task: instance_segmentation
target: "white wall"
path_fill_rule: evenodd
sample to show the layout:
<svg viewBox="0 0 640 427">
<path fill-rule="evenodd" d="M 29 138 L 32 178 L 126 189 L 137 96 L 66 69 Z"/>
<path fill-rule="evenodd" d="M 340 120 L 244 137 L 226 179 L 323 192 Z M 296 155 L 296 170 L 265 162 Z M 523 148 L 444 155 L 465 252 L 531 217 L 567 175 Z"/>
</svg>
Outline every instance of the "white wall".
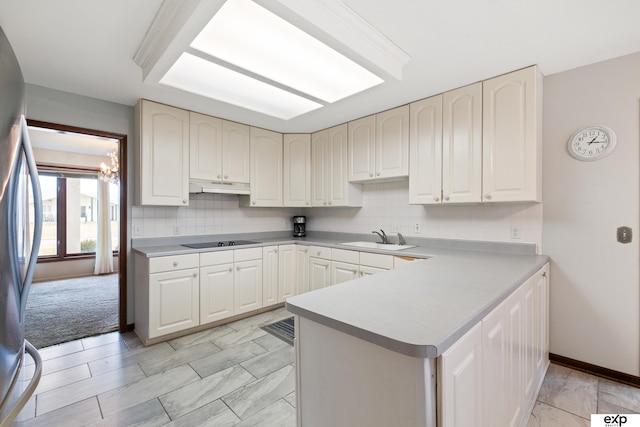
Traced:
<svg viewBox="0 0 640 427">
<path fill-rule="evenodd" d="M 543 252 L 551 257 L 550 326 L 551 352 L 574 359 L 634 375 L 640 375 L 639 276 L 639 227 L 640 53 L 626 56 L 546 77 L 544 83 L 543 182 L 544 217 L 543 222 Z M 581 162 L 570 157 L 566 149 L 567 140 L 573 132 L 585 125 L 604 124 L 614 129 L 618 138 L 617 147 L 610 156 L 595 162 Z M 616 242 L 616 227 L 631 226 L 635 235 L 632 244 L 621 244 Z"/>
</svg>

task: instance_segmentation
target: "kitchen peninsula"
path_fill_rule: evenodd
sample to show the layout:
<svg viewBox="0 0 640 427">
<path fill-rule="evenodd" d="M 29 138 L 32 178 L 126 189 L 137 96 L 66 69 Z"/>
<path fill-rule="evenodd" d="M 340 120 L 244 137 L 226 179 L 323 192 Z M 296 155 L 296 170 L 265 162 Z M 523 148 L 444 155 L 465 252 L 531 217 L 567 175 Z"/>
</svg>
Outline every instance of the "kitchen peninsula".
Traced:
<svg viewBox="0 0 640 427">
<path fill-rule="evenodd" d="M 528 256 L 422 247 L 420 252 L 431 249 L 432 257 L 385 273 L 289 298 L 285 306 L 296 315 L 296 353 L 298 426 L 446 426 L 521 425 L 526 423 L 548 365 L 548 258 L 544 256 Z"/>
</svg>

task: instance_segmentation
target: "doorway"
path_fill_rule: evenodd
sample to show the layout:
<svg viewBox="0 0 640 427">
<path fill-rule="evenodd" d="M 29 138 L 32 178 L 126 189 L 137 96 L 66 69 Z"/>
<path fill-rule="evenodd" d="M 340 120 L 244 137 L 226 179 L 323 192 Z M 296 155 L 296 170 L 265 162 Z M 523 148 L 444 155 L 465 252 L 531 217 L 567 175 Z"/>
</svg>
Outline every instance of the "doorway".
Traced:
<svg viewBox="0 0 640 427">
<path fill-rule="evenodd" d="M 34 120 L 26 120 L 29 128 L 39 128 L 56 134 L 56 144 L 60 144 L 57 148 L 65 145 L 64 151 L 82 153 L 93 150 L 100 150 L 100 144 L 102 140 L 114 140 L 117 146 L 114 153 L 115 162 L 119 163 L 117 173 L 118 203 L 110 208 L 110 215 L 118 215 L 118 229 L 113 232 L 118 242 L 117 260 L 115 260 L 117 267 L 117 298 L 118 332 L 128 332 L 127 319 L 127 217 L 127 136 L 122 134 Z M 66 261 L 81 263 L 83 259 L 91 258 L 95 259 L 95 255 L 77 253 L 65 257 L 64 261 L 58 264 L 70 266 Z M 79 207 L 79 215 L 87 219 L 92 207 L 88 205 Z M 76 140 L 70 137 L 65 140 L 66 135 L 85 136 Z M 71 165 L 69 169 L 77 174 L 79 168 Z M 64 165 L 64 160 L 58 160 L 52 163 Z M 97 164 L 92 166 L 95 172 L 101 167 Z M 105 166 L 109 169 L 112 165 L 107 161 Z M 38 170 L 42 169 L 39 163 Z M 107 156 L 106 152 L 101 156 Z M 85 250 L 91 252 L 90 248 Z M 84 145 L 93 145 L 89 147 Z M 66 253 L 70 251 L 62 251 Z"/>
</svg>

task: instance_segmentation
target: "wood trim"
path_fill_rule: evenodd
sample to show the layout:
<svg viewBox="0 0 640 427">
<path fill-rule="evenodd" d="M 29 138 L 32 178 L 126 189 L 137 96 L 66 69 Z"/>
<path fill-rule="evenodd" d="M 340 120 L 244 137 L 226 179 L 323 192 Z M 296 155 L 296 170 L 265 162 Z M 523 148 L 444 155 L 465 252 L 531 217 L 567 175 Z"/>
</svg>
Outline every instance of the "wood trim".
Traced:
<svg viewBox="0 0 640 427">
<path fill-rule="evenodd" d="M 556 364 L 574 369 L 583 372 L 607 379 L 629 385 L 635 387 L 640 388 L 640 377 L 635 376 L 595 365 L 584 362 L 555 354 L 551 353 L 549 355 L 550 361 Z"/>
<path fill-rule="evenodd" d="M 128 181 L 128 156 L 127 135 L 92 129 L 54 123 L 36 120 L 27 119 L 27 125 L 37 127 L 109 138 L 118 140 L 118 150 L 120 169 L 120 183 L 119 187 L 120 193 L 120 248 L 118 261 L 119 265 L 119 331 L 123 333 L 131 330 L 132 326 L 127 326 L 127 256 L 128 232 L 127 209 L 128 191 L 127 193 Z"/>
</svg>

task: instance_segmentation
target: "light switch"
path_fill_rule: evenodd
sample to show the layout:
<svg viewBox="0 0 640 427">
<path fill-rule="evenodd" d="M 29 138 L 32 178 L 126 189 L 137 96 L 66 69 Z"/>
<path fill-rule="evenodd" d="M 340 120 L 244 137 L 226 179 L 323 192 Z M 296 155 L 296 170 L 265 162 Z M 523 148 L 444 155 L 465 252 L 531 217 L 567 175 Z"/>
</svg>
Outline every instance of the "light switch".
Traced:
<svg viewBox="0 0 640 427">
<path fill-rule="evenodd" d="M 621 243 L 630 243 L 632 240 L 632 230 L 630 227 L 622 226 L 617 228 L 617 241 Z"/>
</svg>

